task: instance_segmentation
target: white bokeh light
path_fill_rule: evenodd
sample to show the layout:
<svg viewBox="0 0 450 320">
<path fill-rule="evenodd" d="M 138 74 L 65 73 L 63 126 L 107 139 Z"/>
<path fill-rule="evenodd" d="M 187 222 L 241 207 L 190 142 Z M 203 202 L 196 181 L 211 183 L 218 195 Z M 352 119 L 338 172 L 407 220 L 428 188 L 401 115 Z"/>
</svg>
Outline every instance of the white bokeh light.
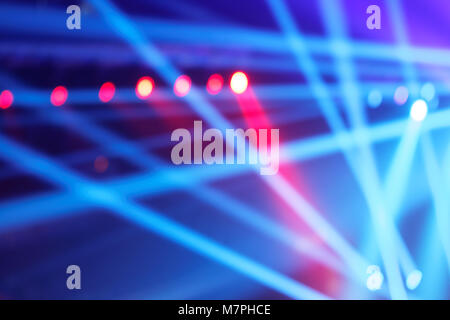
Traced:
<svg viewBox="0 0 450 320">
<path fill-rule="evenodd" d="M 410 113 L 410 117 L 415 121 L 419 122 L 423 121 L 426 117 L 428 112 L 428 107 L 427 103 L 423 100 L 419 99 L 414 102 L 411 108 Z"/>
<path fill-rule="evenodd" d="M 420 283 L 422 279 L 422 272 L 418 270 L 413 270 L 408 276 L 406 280 L 406 282 L 408 289 L 413 290 L 417 288 Z"/>
</svg>

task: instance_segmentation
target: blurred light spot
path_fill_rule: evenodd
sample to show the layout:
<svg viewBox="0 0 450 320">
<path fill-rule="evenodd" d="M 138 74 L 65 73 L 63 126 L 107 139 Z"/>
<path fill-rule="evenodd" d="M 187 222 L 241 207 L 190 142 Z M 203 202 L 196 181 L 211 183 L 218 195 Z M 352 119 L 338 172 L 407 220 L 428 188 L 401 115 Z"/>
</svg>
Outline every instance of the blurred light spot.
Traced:
<svg viewBox="0 0 450 320">
<path fill-rule="evenodd" d="M 408 289 L 413 290 L 417 288 L 420 283 L 422 279 L 422 272 L 418 270 L 413 270 L 407 277 L 406 283 L 408 288 Z"/>
<path fill-rule="evenodd" d="M 422 87 L 420 93 L 421 97 L 428 101 L 431 101 L 435 96 L 435 92 L 436 94 L 435 88 L 433 84 L 429 82 L 426 82 Z"/>
<path fill-rule="evenodd" d="M 12 104 L 14 99 L 12 92 L 8 90 L 4 90 L 0 95 L 0 107 L 1 109 L 5 109 L 9 108 Z"/>
<path fill-rule="evenodd" d="M 52 91 L 50 99 L 51 103 L 55 106 L 62 106 L 66 101 L 68 97 L 68 93 L 67 89 L 63 86 L 58 86 Z"/>
<path fill-rule="evenodd" d="M 152 78 L 148 77 L 143 77 L 138 80 L 135 91 L 138 98 L 143 100 L 148 98 L 151 94 L 154 88 L 154 82 Z"/>
<path fill-rule="evenodd" d="M 368 100 L 367 101 L 369 106 L 373 108 L 376 108 L 382 103 L 383 97 L 380 91 L 376 90 L 371 90 L 368 96 Z"/>
<path fill-rule="evenodd" d="M 415 101 L 410 110 L 410 117 L 415 121 L 420 122 L 424 120 L 427 115 L 428 111 L 428 107 L 426 102 L 424 100 L 418 99 L 420 100 Z"/>
<path fill-rule="evenodd" d="M 382 286 L 384 279 L 384 277 L 380 270 L 379 266 L 375 265 L 371 265 L 367 267 L 366 273 L 369 275 L 366 282 L 366 285 L 369 290 L 374 291 L 379 290 Z"/>
<path fill-rule="evenodd" d="M 180 75 L 176 80 L 174 86 L 174 92 L 178 97 L 182 97 L 187 95 L 189 92 L 191 88 L 191 79 L 186 75 Z"/>
<path fill-rule="evenodd" d="M 230 81 L 230 86 L 233 92 L 237 94 L 241 94 L 246 91 L 246 90 L 248 86 L 248 78 L 244 72 L 238 71 L 233 74 Z"/>
<path fill-rule="evenodd" d="M 430 109 L 433 110 L 437 109 L 439 106 L 439 99 L 436 95 L 429 103 L 429 105 L 428 103 Z"/>
<path fill-rule="evenodd" d="M 407 88 L 403 86 L 401 86 L 397 88 L 394 94 L 394 100 L 397 105 L 401 105 L 405 104 L 408 99 L 409 93 Z"/>
<path fill-rule="evenodd" d="M 103 173 L 108 169 L 109 163 L 107 158 L 103 156 L 97 156 L 94 162 L 94 167 L 97 173 Z"/>
<path fill-rule="evenodd" d="M 114 84 L 110 82 L 105 82 L 101 87 L 99 91 L 99 98 L 102 102 L 106 103 L 110 101 L 114 96 L 115 92 L 115 88 Z"/>
<path fill-rule="evenodd" d="M 214 74 L 210 76 L 207 83 L 207 92 L 213 95 L 218 94 L 221 90 L 223 86 L 224 81 L 222 76 L 218 74 Z"/>
</svg>

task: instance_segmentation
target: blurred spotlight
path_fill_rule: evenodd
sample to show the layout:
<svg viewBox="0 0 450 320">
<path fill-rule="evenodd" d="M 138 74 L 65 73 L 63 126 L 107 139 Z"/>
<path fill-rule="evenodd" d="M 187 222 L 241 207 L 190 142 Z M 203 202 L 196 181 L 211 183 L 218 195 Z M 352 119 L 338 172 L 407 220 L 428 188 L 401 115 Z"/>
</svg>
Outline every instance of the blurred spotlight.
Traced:
<svg viewBox="0 0 450 320">
<path fill-rule="evenodd" d="M 221 90 L 223 86 L 224 81 L 222 76 L 218 74 L 214 74 L 210 76 L 207 83 L 207 90 L 210 94 L 214 95 L 218 94 Z"/>
<path fill-rule="evenodd" d="M 407 277 L 406 283 L 408 288 L 408 289 L 413 290 L 417 288 L 420 283 L 422 279 L 422 272 L 418 270 L 413 270 Z"/>
<path fill-rule="evenodd" d="M 68 97 L 68 93 L 67 89 L 63 86 L 58 86 L 52 91 L 50 99 L 51 103 L 55 106 L 59 106 L 63 105 L 66 101 Z"/>
<path fill-rule="evenodd" d="M 424 120 L 427 115 L 428 111 L 428 107 L 426 102 L 424 100 L 418 99 L 420 100 L 415 101 L 411 108 L 410 113 L 410 117 L 415 121 L 420 122 Z"/>
<path fill-rule="evenodd" d="M 230 81 L 230 86 L 233 92 L 237 94 L 241 94 L 246 91 L 246 90 L 248 86 L 248 78 L 244 72 L 238 71 L 233 74 Z"/>
<path fill-rule="evenodd" d="M 0 95 L 0 107 L 1 109 L 5 109 L 9 108 L 12 104 L 14 99 L 12 92 L 8 90 L 4 90 Z"/>
<path fill-rule="evenodd" d="M 368 105 L 372 108 L 377 108 L 382 102 L 383 97 L 380 91 L 376 90 L 372 90 L 369 94 L 367 100 Z"/>
<path fill-rule="evenodd" d="M 189 93 L 191 86 L 191 79 L 186 75 L 180 75 L 176 80 L 174 86 L 174 92 L 178 97 L 182 97 L 187 95 Z"/>
<path fill-rule="evenodd" d="M 401 105 L 405 104 L 408 99 L 409 93 L 407 88 L 403 86 L 401 86 L 397 88 L 394 94 L 394 100 L 397 105 Z"/>
<path fill-rule="evenodd" d="M 107 169 L 109 165 L 108 159 L 106 157 L 102 156 L 97 156 L 94 162 L 94 167 L 97 173 L 104 173 Z"/>
<path fill-rule="evenodd" d="M 138 80 L 135 91 L 138 98 L 143 100 L 148 98 L 151 94 L 154 88 L 154 82 L 152 78 L 148 77 L 143 77 Z"/>
<path fill-rule="evenodd" d="M 422 87 L 420 93 L 421 97 L 425 99 L 427 101 L 431 101 L 435 96 L 435 88 L 433 84 L 429 82 L 426 82 Z"/>
<path fill-rule="evenodd" d="M 105 82 L 101 87 L 98 95 L 100 100 L 105 103 L 109 102 L 114 96 L 115 92 L 115 88 L 114 84 L 110 82 Z"/>
<path fill-rule="evenodd" d="M 379 290 L 382 286 L 384 279 L 384 277 L 380 270 L 379 266 L 375 265 L 371 265 L 367 267 L 366 273 L 369 275 L 366 282 L 366 285 L 369 290 L 374 291 Z"/>
</svg>

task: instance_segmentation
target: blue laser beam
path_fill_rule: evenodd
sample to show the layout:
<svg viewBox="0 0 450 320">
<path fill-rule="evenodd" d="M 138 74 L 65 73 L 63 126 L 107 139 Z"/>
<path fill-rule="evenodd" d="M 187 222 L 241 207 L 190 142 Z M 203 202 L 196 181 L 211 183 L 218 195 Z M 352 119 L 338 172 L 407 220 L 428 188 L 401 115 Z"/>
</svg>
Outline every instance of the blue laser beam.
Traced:
<svg viewBox="0 0 450 320">
<path fill-rule="evenodd" d="M 406 299 L 407 297 L 403 284 L 398 263 L 398 258 L 392 245 L 396 242 L 398 247 L 405 248 L 401 237 L 396 229 L 395 225 L 388 214 L 387 209 L 383 203 L 383 199 L 381 187 L 372 149 L 368 142 L 366 126 L 366 120 L 354 69 L 349 58 L 348 39 L 345 20 L 339 1 L 328 2 L 321 0 L 320 7 L 328 32 L 331 36 L 331 41 L 333 45 L 337 63 L 338 73 L 347 107 L 347 113 L 354 128 L 358 129 L 360 133 L 360 137 L 357 141 L 362 162 L 365 168 L 366 174 L 360 174 L 361 185 L 369 206 L 372 219 L 377 239 L 388 278 L 388 283 L 392 298 L 397 299 Z"/>
<path fill-rule="evenodd" d="M 422 155 L 424 159 L 425 167 L 431 194 L 433 200 L 438 232 L 445 254 L 449 271 L 450 271 L 450 234 L 448 228 L 450 225 L 450 202 L 447 193 L 449 189 L 448 186 L 448 181 L 445 181 L 445 173 L 440 167 L 437 160 L 429 133 L 425 133 L 421 138 Z M 448 160 L 448 156 L 444 159 Z"/>
<path fill-rule="evenodd" d="M 274 177 L 273 181 L 266 178 L 262 179 L 288 204 L 308 224 L 337 252 L 352 266 L 357 265 L 355 269 L 361 270 L 360 266 L 368 264 L 348 243 L 345 239 L 338 235 L 328 223 L 325 219 L 321 218 L 318 212 L 302 198 L 294 188 L 280 177 Z M 105 19 L 124 40 L 134 48 L 148 65 L 156 69 L 167 82 L 173 83 L 180 73 L 175 69 L 128 19 L 107 1 L 99 0 L 93 0 L 91 1 L 102 14 Z M 190 93 L 185 97 L 190 106 L 194 109 L 217 128 L 221 130 L 228 128 L 232 128 L 231 124 L 218 113 L 202 96 L 195 88 L 192 88 Z M 292 202 L 292 199 L 288 199 L 287 194 L 295 195 L 296 202 Z M 329 233 L 324 233 L 323 230 L 329 230 Z M 282 185 L 282 190 L 276 187 Z"/>
<path fill-rule="evenodd" d="M 230 26 L 197 25 L 190 23 L 176 23 L 155 19 L 133 17 L 133 21 L 144 34 L 155 41 L 170 41 L 189 45 L 204 44 L 214 47 L 230 46 L 268 52 L 279 52 L 284 53 L 289 52 L 285 40 L 275 32 L 257 30 L 249 28 Z M 0 5 L 0 10 L 4 15 L 0 22 L 2 30 L 36 32 L 57 36 L 62 34 L 67 37 L 108 40 L 116 37 L 108 31 L 108 26 L 99 19 L 91 16 L 85 19 L 84 23 L 89 32 L 72 33 L 60 28 L 58 24 L 61 18 L 61 11 L 53 8 L 42 9 L 39 15 L 28 6 L 8 3 Z M 450 66 L 449 55 L 449 50 L 445 49 L 421 47 L 409 47 L 405 49 L 409 54 L 398 55 L 398 46 L 360 41 L 355 41 L 350 48 L 349 54 L 355 57 L 394 61 L 413 62 L 444 66 Z M 327 39 L 315 36 L 305 37 L 309 50 L 314 53 L 327 53 L 332 55 Z M 185 30 L 181 34 L 179 30 Z"/>
<path fill-rule="evenodd" d="M 128 156 L 130 160 L 146 168 L 158 167 L 160 171 L 167 166 L 160 160 L 141 150 L 138 146 L 131 142 L 125 140 L 90 121 L 68 110 L 62 113 L 57 112 L 60 110 L 52 109 L 56 112 L 53 117 L 46 116 L 46 118 L 58 121 L 60 123 L 74 127 L 74 129 L 83 128 L 79 133 L 100 144 L 106 144 L 106 147 L 112 152 Z M 275 237 L 287 245 L 287 236 L 292 234 L 287 229 L 285 233 L 277 234 L 281 230 L 285 230 L 280 226 L 258 217 L 258 214 L 252 212 L 237 201 L 229 199 L 231 201 L 223 202 L 224 209 L 235 210 L 237 205 L 244 211 L 239 215 L 228 212 L 240 221 L 243 221 L 252 226 L 258 228 L 270 236 Z M 311 249 L 307 245 L 301 246 L 297 245 L 298 241 L 289 244 L 296 250 L 321 262 L 342 273 L 344 269 L 330 257 L 330 261 L 323 260 L 323 255 L 317 253 L 317 249 Z M 176 173 L 166 169 L 166 174 L 160 178 L 160 182 L 156 186 L 161 187 L 161 181 L 165 181 L 170 185 L 172 184 L 184 186 L 186 181 L 190 181 L 194 179 L 186 179 L 186 177 L 179 177 Z M 196 195 L 206 202 L 211 203 L 211 193 L 207 188 L 198 185 L 195 191 Z M 214 201 L 212 204 L 216 207 L 218 202 Z M 216 195 L 221 194 L 216 191 Z M 185 188 L 187 191 L 192 189 Z M 13 219 L 13 223 L 17 220 Z"/>
<path fill-rule="evenodd" d="M 308 287 L 262 265 L 179 224 L 163 216 L 155 211 L 130 202 L 119 194 L 99 185 L 93 183 L 74 174 L 43 156 L 0 135 L 0 153 L 4 159 L 16 163 L 47 180 L 60 185 L 66 189 L 76 193 L 81 197 L 99 204 L 119 214 L 126 219 L 134 222 L 152 231 L 200 254 L 223 264 L 240 273 L 288 296 L 297 299 L 327 299 L 328 297 Z"/>
</svg>

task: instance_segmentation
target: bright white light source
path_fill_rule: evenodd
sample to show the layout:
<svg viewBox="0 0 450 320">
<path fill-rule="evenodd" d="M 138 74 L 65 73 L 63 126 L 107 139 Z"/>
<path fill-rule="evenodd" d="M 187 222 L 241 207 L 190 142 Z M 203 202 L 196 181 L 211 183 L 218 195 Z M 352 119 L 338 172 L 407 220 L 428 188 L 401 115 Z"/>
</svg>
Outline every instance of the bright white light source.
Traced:
<svg viewBox="0 0 450 320">
<path fill-rule="evenodd" d="M 420 92 L 421 96 L 421 97 L 428 101 L 431 101 L 435 96 L 435 88 L 432 83 L 426 82 L 422 87 Z"/>
<path fill-rule="evenodd" d="M 423 100 L 419 99 L 420 100 L 415 101 L 411 108 L 410 113 L 410 117 L 415 121 L 420 122 L 424 120 L 427 115 L 428 111 L 428 107 L 427 103 Z"/>
<path fill-rule="evenodd" d="M 369 290 L 374 291 L 379 290 L 382 286 L 384 279 L 384 277 L 380 270 L 379 266 L 375 265 L 369 265 L 366 272 L 369 275 L 366 282 L 366 285 Z"/>
<path fill-rule="evenodd" d="M 233 74 L 230 81 L 230 86 L 233 92 L 237 94 L 241 94 L 247 90 L 248 84 L 248 78 L 244 72 L 238 71 Z"/>
<path fill-rule="evenodd" d="M 406 282 L 408 289 L 413 290 L 417 288 L 417 287 L 420 283 L 422 279 L 422 272 L 418 270 L 413 270 L 408 276 L 406 280 Z"/>
</svg>

